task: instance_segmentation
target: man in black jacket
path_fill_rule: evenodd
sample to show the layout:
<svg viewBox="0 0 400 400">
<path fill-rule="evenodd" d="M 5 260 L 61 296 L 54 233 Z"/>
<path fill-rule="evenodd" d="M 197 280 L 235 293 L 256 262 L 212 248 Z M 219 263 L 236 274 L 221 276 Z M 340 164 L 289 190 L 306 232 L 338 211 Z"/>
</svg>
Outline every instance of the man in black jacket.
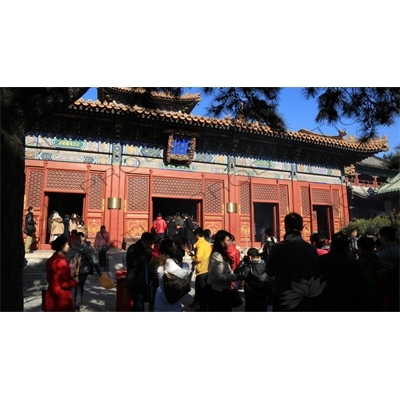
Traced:
<svg viewBox="0 0 400 400">
<path fill-rule="evenodd" d="M 33 252 L 30 247 L 31 247 L 32 241 L 32 237 L 35 231 L 35 222 L 33 216 L 33 207 L 29 207 L 28 209 L 28 213 L 26 214 L 25 221 L 24 233 L 28 236 L 26 236 L 25 249 L 25 253 L 33 253 Z"/>
<path fill-rule="evenodd" d="M 301 232 L 303 229 L 303 218 L 298 213 L 289 213 L 284 219 L 286 233 L 282 242 L 274 244 L 271 248 L 270 254 L 268 259 L 266 273 L 271 277 L 276 277 L 273 286 L 273 311 L 313 311 L 315 302 L 312 298 L 320 294 L 324 287 L 322 283 L 316 279 L 318 263 L 318 255 L 315 247 L 304 241 L 301 236 Z"/>
<path fill-rule="evenodd" d="M 132 299 L 134 304 L 133 305 L 132 311 L 144 311 L 145 296 L 150 278 L 149 265 L 151 259 L 151 255 L 153 240 L 153 235 L 149 232 L 144 232 L 142 235 L 140 240 L 128 247 L 126 259 L 128 272 L 125 283 L 125 287 L 131 292 Z"/>
<path fill-rule="evenodd" d="M 175 221 L 173 216 L 169 216 L 168 218 L 167 229 L 168 238 L 173 240 L 174 236 L 178 233 L 177 225 Z"/>
<path fill-rule="evenodd" d="M 318 276 L 322 277 L 321 279 L 327 282 L 326 288 L 318 299 L 318 311 L 332 311 L 336 312 L 349 311 L 353 312 L 358 311 L 362 311 L 361 305 L 361 301 L 364 295 L 361 285 L 361 269 L 356 260 L 352 259 L 349 253 L 349 246 L 350 242 L 348 238 L 345 234 L 338 232 L 333 235 L 329 253 L 319 257 Z"/>
<path fill-rule="evenodd" d="M 184 217 L 184 223 L 185 239 L 185 243 L 188 249 L 191 251 L 193 247 L 194 241 L 194 233 L 193 235 L 194 227 L 193 222 L 191 217 L 186 213 Z"/>
</svg>

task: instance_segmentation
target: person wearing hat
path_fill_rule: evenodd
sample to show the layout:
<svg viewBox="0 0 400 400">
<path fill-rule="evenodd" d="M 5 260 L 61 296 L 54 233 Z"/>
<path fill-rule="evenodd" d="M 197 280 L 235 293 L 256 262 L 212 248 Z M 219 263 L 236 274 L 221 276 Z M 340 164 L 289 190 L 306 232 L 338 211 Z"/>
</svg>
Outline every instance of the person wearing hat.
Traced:
<svg viewBox="0 0 400 400">
<path fill-rule="evenodd" d="M 64 234 L 64 224 L 63 220 L 58 213 L 59 212 L 55 212 L 53 215 L 51 227 L 51 234 L 50 239 L 51 243 L 53 241 Z"/>
</svg>

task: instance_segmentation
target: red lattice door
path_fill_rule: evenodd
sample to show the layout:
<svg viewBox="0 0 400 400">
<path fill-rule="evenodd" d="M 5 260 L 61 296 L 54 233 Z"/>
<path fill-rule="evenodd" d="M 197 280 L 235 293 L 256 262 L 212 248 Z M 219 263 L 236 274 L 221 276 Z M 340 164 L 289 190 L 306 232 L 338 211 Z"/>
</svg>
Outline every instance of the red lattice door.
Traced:
<svg viewBox="0 0 400 400">
<path fill-rule="evenodd" d="M 332 237 L 334 228 L 333 213 L 334 203 L 333 199 L 338 195 L 332 195 L 331 189 L 319 188 L 311 188 L 312 217 L 312 232 L 318 232 L 324 235 L 328 238 Z"/>
<path fill-rule="evenodd" d="M 253 233 L 253 229 L 251 227 L 251 201 L 250 182 L 248 181 L 240 183 L 240 197 L 239 207 L 238 211 L 239 215 L 240 243 L 243 243 L 246 248 L 251 246 L 251 238 Z"/>
<path fill-rule="evenodd" d="M 300 188 L 301 198 L 301 202 L 300 213 L 303 217 L 303 230 L 302 235 L 304 240 L 308 241 L 313 229 L 312 224 L 313 219 L 315 218 L 311 210 L 311 205 L 310 190 L 309 186 L 305 187 L 305 186 Z"/>
<path fill-rule="evenodd" d="M 283 239 L 285 232 L 284 219 L 286 215 L 290 212 L 289 207 L 289 189 L 287 185 L 280 185 L 279 188 L 279 229 L 277 226 L 276 232 L 273 233 L 276 235 L 277 240 L 283 240 Z"/>
<path fill-rule="evenodd" d="M 124 240 L 128 245 L 133 242 L 139 239 L 143 232 L 149 231 L 149 210 L 150 188 L 150 177 L 145 175 L 126 175 L 124 210 Z"/>
<path fill-rule="evenodd" d="M 224 196 L 224 181 L 216 181 L 206 180 L 204 183 L 204 229 L 208 229 L 211 231 L 211 235 L 215 234 L 218 230 L 225 229 L 224 212 L 225 203 Z"/>
<path fill-rule="evenodd" d="M 104 224 L 105 198 L 105 181 L 106 177 L 105 172 L 91 172 L 89 175 L 89 179 L 88 183 L 87 192 L 88 197 L 86 202 L 87 208 L 86 215 L 87 221 L 85 221 L 85 224 L 88 228 L 88 236 L 89 240 L 93 243 L 97 232 L 100 231 L 100 227 Z M 106 227 L 108 231 L 111 227 Z"/>
</svg>

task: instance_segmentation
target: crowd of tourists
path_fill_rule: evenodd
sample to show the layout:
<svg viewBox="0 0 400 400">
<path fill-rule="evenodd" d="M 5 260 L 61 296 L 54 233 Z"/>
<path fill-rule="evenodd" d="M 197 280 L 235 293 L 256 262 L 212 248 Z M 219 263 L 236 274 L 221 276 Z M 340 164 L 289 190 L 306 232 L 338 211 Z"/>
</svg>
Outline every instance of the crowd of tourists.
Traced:
<svg viewBox="0 0 400 400">
<path fill-rule="evenodd" d="M 192 249 L 194 242 L 194 230 L 199 227 L 199 226 L 195 218 L 187 213 L 176 212 L 174 216 L 168 216 L 164 218 L 160 212 L 153 222 L 151 233 L 153 234 L 155 243 L 161 239 L 166 239 L 168 238 L 177 241 L 178 239 L 190 249 Z M 210 230 L 208 234 L 211 234 Z"/>
<path fill-rule="evenodd" d="M 271 228 L 265 229 L 265 240 L 260 248 L 250 248 L 245 255 L 235 243 L 235 237 L 229 232 L 221 230 L 211 237 L 211 232 L 195 225 L 189 214 L 177 214 L 164 220 L 160 213 L 153 223 L 152 232 L 144 232 L 139 240 L 128 248 L 126 257 L 127 265 L 126 288 L 131 294 L 133 305 L 132 311 L 144 311 L 148 301 L 150 311 L 162 312 L 171 311 L 183 311 L 182 298 L 189 288 L 172 301 L 170 292 L 166 290 L 166 281 L 173 279 L 178 291 L 190 284 L 191 276 L 195 273 L 194 298 L 189 307 L 201 312 L 230 311 L 242 303 L 240 288 L 244 293 L 245 312 L 288 311 L 399 311 L 399 244 L 395 229 L 390 226 L 382 227 L 378 233 L 358 237 L 355 229 L 349 237 L 343 232 L 336 232 L 329 241 L 320 233 L 314 233 L 309 237 L 310 244 L 302 238 L 303 220 L 298 213 L 289 213 L 285 218 L 285 235 L 280 243 L 275 237 Z M 53 255 L 46 263 L 48 286 L 45 301 L 46 311 L 77 311 L 82 310 L 84 287 L 87 276 L 96 272 L 101 277 L 106 269 L 106 254 L 110 245 L 110 237 L 104 225 L 96 235 L 93 246 L 86 240 L 85 233 L 77 230 L 83 222 L 74 214 L 67 222 L 62 220 L 58 213 L 54 211 L 51 222 Z M 26 217 L 24 231 L 31 232 L 35 225 L 31 208 Z M 60 223 L 64 225 L 61 235 L 53 228 Z"/>
<path fill-rule="evenodd" d="M 381 229 L 376 237 L 370 235 L 357 238 L 357 232 L 352 232 L 350 238 L 342 232 L 335 233 L 330 242 L 320 233 L 312 233 L 309 244 L 302 238 L 303 220 L 300 214 L 290 213 L 285 218 L 285 234 L 281 243 L 275 238 L 271 229 L 265 229 L 265 242 L 260 249 L 250 248 L 243 258 L 232 234 L 223 230 L 218 231 L 210 241 L 205 239 L 205 231 L 200 227 L 193 230 L 193 248 L 190 248 L 187 241 L 181 246 L 189 257 L 196 276 L 194 300 L 188 307 L 203 311 L 230 311 L 242 302 L 237 300 L 239 288 L 244 290 L 245 311 L 387 311 L 399 311 L 399 249 L 395 229 L 389 226 Z M 164 280 L 171 275 L 184 281 L 190 274 L 190 265 L 177 258 L 178 247 L 173 239 L 158 237 L 159 251 L 155 255 L 152 251 L 155 236 L 150 232 L 145 232 L 140 240 L 129 248 L 127 254 L 128 273 L 125 287 L 130 291 L 134 302 L 132 311 L 145 311 L 145 301 L 152 301 L 148 286 L 157 287 L 155 291 L 154 311 L 182 311 L 183 307 L 180 300 L 171 305 L 166 298 Z"/>
</svg>

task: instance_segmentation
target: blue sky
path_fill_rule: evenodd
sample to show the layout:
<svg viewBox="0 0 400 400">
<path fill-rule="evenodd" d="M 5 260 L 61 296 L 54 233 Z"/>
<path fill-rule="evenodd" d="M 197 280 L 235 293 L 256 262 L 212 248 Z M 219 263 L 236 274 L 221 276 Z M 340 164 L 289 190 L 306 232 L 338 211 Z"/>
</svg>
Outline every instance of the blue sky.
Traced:
<svg viewBox="0 0 400 400">
<path fill-rule="evenodd" d="M 357 125 L 354 121 L 344 120 L 340 123 L 332 125 L 325 124 L 319 124 L 314 121 L 317 114 L 317 104 L 315 100 L 305 100 L 301 93 L 301 88 L 297 87 L 285 88 L 281 91 L 280 99 L 279 112 L 283 115 L 289 130 L 297 131 L 303 128 L 319 133 L 330 135 L 336 135 L 338 129 L 346 129 L 348 134 L 357 136 Z M 400 118 L 398 118 L 395 125 L 388 127 L 383 126 L 379 128 L 380 136 L 387 136 L 390 149 L 393 150 L 396 145 L 400 143 Z M 206 108 L 211 99 L 207 97 L 202 100 L 194 109 L 192 113 L 196 115 L 206 115 Z M 92 88 L 82 97 L 85 99 L 97 100 L 97 88 Z M 200 92 L 199 88 L 191 88 L 187 92 Z M 378 153 L 377 155 L 381 157 L 386 153 Z"/>
</svg>

